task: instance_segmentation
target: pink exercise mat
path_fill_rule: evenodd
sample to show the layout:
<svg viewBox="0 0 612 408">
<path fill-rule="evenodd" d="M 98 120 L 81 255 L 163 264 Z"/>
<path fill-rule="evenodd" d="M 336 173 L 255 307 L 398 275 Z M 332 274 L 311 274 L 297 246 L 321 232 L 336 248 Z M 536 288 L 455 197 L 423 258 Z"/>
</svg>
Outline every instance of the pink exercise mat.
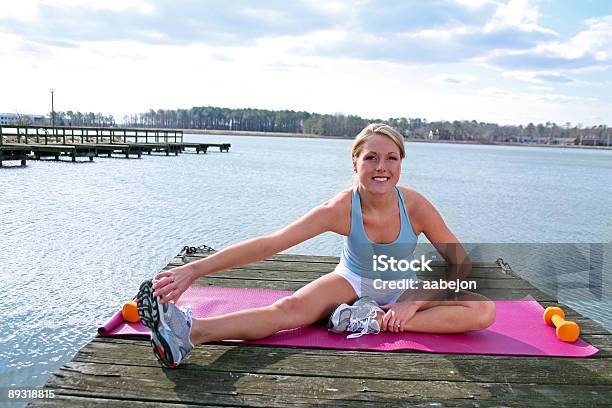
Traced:
<svg viewBox="0 0 612 408">
<path fill-rule="evenodd" d="M 531 297 L 519 300 L 505 300 L 495 301 L 497 312 L 495 323 L 486 330 L 459 334 L 391 333 L 382 332 L 376 335 L 365 335 L 356 339 L 346 339 L 346 335 L 329 333 L 323 325 L 315 325 L 280 332 L 267 338 L 255 341 L 227 340 L 255 344 L 319 348 L 386 351 L 408 349 L 441 353 L 583 357 L 591 356 L 599 350 L 581 339 L 574 343 L 567 343 L 559 340 L 556 336 L 554 328 L 546 325 L 543 320 L 543 307 Z M 245 309 L 269 305 L 278 299 L 293 293 L 288 291 L 215 287 L 209 286 L 193 286 L 184 293 L 177 304 L 181 306 L 188 305 L 192 307 L 194 317 L 210 317 Z M 100 336 L 129 335 L 150 335 L 149 329 L 139 323 L 128 323 L 123 320 L 119 311 L 103 326 L 98 329 Z"/>
</svg>

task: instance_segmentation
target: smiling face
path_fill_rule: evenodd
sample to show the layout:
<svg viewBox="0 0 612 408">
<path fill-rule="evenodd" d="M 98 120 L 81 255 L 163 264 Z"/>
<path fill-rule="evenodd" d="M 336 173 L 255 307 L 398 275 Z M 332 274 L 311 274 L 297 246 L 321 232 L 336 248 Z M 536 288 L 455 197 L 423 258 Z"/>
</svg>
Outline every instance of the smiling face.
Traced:
<svg viewBox="0 0 612 408">
<path fill-rule="evenodd" d="M 399 180 L 401 169 L 401 155 L 400 150 L 396 143 L 388 136 L 381 134 L 374 134 L 365 141 L 358 156 L 353 158 L 353 166 L 354 170 L 358 175 L 359 183 L 362 187 L 371 192 L 380 194 L 388 192 L 394 188 Z"/>
</svg>

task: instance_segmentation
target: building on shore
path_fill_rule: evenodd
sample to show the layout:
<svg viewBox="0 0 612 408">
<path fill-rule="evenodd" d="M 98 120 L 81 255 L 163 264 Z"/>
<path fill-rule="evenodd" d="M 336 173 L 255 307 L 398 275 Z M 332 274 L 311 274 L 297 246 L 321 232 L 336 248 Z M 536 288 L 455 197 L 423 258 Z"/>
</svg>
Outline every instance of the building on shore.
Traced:
<svg viewBox="0 0 612 408">
<path fill-rule="evenodd" d="M 33 114 L 11 113 L 0 113 L 0 125 L 30 125 L 45 124 L 49 122 L 49 119 L 43 115 Z"/>
<path fill-rule="evenodd" d="M 592 134 L 588 134 L 583 136 L 580 138 L 580 143 L 581 145 L 590 146 L 610 146 L 610 137 L 605 138 L 598 135 Z"/>
<path fill-rule="evenodd" d="M 575 137 L 553 137 L 555 138 L 551 138 L 550 144 L 556 145 L 560 145 L 569 146 L 577 144 L 577 141 Z"/>
</svg>

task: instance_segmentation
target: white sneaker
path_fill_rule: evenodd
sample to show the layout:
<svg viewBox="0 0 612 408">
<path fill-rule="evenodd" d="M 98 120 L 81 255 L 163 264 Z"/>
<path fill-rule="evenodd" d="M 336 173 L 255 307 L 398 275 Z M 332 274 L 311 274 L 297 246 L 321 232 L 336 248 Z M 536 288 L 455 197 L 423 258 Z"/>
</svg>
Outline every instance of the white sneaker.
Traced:
<svg viewBox="0 0 612 408">
<path fill-rule="evenodd" d="M 384 314 L 384 312 L 375 301 L 366 297 L 358 299 L 352 306 L 345 304 L 339 305 L 331 315 L 327 324 L 328 330 L 335 333 L 352 332 L 347 338 L 350 339 L 360 337 L 365 334 L 376 334 L 380 332 L 380 325 L 376 318 L 378 313 Z"/>
<path fill-rule="evenodd" d="M 171 302 L 161 304 L 158 297 L 153 296 L 153 284 L 151 280 L 146 280 L 141 285 L 137 297 L 138 312 L 142 323 L 151 330 L 151 342 L 155 356 L 166 368 L 176 368 L 192 349 L 193 345 L 189 338 L 192 323 L 191 308 L 180 308 Z"/>
</svg>

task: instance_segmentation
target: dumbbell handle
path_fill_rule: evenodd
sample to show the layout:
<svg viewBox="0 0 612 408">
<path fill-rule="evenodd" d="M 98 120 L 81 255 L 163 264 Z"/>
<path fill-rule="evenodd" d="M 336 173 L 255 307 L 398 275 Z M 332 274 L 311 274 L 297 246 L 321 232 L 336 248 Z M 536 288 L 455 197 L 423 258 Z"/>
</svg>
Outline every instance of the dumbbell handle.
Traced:
<svg viewBox="0 0 612 408">
<path fill-rule="evenodd" d="M 556 332 L 558 337 L 562 340 L 568 342 L 572 342 L 576 341 L 580 333 L 580 329 L 578 325 L 574 322 L 565 320 L 564 318 L 558 315 L 553 315 L 551 319 L 557 329 Z"/>
<path fill-rule="evenodd" d="M 566 321 L 564 318 L 558 315 L 553 315 L 551 319 L 553 323 L 556 327 L 558 327 Z"/>
</svg>

